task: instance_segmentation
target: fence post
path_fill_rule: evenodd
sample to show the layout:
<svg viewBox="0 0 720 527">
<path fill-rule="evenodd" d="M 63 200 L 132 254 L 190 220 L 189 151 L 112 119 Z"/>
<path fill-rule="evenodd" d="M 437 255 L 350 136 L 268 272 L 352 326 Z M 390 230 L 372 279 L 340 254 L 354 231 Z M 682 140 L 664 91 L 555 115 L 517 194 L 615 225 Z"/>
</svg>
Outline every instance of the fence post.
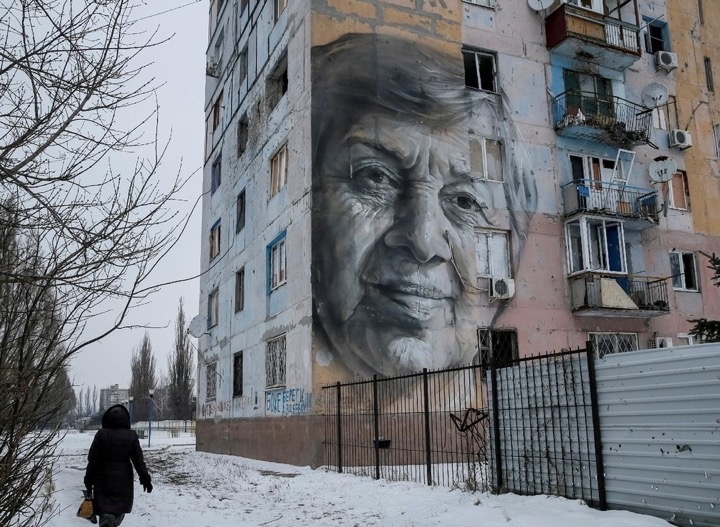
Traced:
<svg viewBox="0 0 720 527">
<path fill-rule="evenodd" d="M 379 412 L 378 397 L 377 374 L 374 374 L 372 383 L 373 391 L 373 403 L 374 425 L 374 439 L 375 461 L 375 479 L 380 479 L 380 454 L 379 449 L 380 445 L 379 428 Z"/>
<path fill-rule="evenodd" d="M 430 428 L 429 399 L 429 391 L 428 372 L 427 368 L 423 368 L 423 386 L 424 408 L 424 419 L 426 456 L 427 484 L 432 486 L 432 466 Z"/>
<path fill-rule="evenodd" d="M 592 341 L 586 341 L 586 352 L 590 393 L 595 452 L 596 472 L 598 487 L 599 510 L 606 510 L 607 506 L 604 467 L 601 438 L 598 400 L 593 348 Z"/>
<path fill-rule="evenodd" d="M 499 416 L 499 404 L 497 374 L 494 356 L 490 356 L 490 369 L 492 392 L 492 403 L 493 409 L 492 422 L 494 441 L 495 466 L 496 478 L 496 487 L 495 492 L 498 494 L 503 486 L 504 474 L 503 476 L 501 446 Z"/>
<path fill-rule="evenodd" d="M 337 429 L 337 445 L 338 453 L 337 451 L 338 463 L 338 472 L 341 473 L 343 472 L 342 456 L 342 436 L 341 432 L 342 428 L 341 409 L 341 384 L 338 380 L 337 385 L 336 405 L 337 423 L 336 421 Z"/>
</svg>

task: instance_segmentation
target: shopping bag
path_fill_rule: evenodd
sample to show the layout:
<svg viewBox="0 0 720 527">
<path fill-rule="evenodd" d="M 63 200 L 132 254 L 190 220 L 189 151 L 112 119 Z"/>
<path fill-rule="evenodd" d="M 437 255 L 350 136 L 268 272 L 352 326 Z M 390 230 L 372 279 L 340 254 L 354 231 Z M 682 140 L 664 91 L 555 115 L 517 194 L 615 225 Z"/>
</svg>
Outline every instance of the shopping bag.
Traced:
<svg viewBox="0 0 720 527">
<path fill-rule="evenodd" d="M 87 519 L 92 521 L 95 517 L 92 494 L 85 491 L 84 494 L 85 494 L 84 498 L 79 507 L 76 516 Z"/>
</svg>

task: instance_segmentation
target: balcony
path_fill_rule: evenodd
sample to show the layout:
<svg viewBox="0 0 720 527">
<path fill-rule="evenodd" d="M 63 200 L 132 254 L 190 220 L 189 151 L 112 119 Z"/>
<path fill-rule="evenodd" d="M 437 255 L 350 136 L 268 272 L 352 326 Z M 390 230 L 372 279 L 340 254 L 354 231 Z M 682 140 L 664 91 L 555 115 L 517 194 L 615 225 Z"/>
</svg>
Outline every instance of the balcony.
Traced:
<svg viewBox="0 0 720 527">
<path fill-rule="evenodd" d="M 622 318 L 648 318 L 663 315 L 669 313 L 669 308 L 667 288 L 667 278 L 663 278 L 629 275 L 616 275 L 594 272 L 587 272 L 569 278 L 571 291 L 573 313 L 577 316 L 592 316 Z"/>
<path fill-rule="evenodd" d="M 657 190 L 647 189 L 625 185 L 619 182 L 604 182 L 592 180 L 575 180 L 562 187 L 564 210 L 566 217 L 581 213 L 591 213 L 596 215 L 613 217 L 626 219 L 647 226 L 658 223 Z"/>
<path fill-rule="evenodd" d="M 618 97 L 612 96 L 602 98 L 593 93 L 571 90 L 554 97 L 553 105 L 554 128 L 557 134 L 561 136 L 599 142 L 626 148 L 648 143 L 650 126 L 652 122 L 652 112 L 645 107 Z"/>
<path fill-rule="evenodd" d="M 621 70 L 626 69 L 641 57 L 640 34 L 639 26 L 611 16 L 585 9 L 569 4 L 563 4 L 547 16 L 546 21 L 547 48 L 557 54 L 571 58 L 577 58 L 603 66 Z M 622 6 L 631 3 L 627 0 Z M 614 10 L 618 13 L 622 10 Z"/>
</svg>

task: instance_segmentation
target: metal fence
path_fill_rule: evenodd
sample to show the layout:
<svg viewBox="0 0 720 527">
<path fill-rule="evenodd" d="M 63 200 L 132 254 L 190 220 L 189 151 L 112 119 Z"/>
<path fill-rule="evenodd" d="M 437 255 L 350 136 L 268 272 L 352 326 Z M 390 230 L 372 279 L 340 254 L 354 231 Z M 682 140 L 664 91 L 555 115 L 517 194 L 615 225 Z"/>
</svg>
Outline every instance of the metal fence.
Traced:
<svg viewBox="0 0 720 527">
<path fill-rule="evenodd" d="M 521 359 L 505 367 L 497 367 L 493 362 L 440 371 L 424 371 L 420 374 L 329 385 L 323 388 L 325 404 L 325 465 L 333 470 L 394 480 L 409 480 L 474 490 L 509 491 L 526 494 L 546 493 L 581 499 L 603 507 L 602 475 L 596 470 L 598 464 L 594 421 L 598 412 L 589 385 L 593 372 L 585 349 Z"/>
</svg>

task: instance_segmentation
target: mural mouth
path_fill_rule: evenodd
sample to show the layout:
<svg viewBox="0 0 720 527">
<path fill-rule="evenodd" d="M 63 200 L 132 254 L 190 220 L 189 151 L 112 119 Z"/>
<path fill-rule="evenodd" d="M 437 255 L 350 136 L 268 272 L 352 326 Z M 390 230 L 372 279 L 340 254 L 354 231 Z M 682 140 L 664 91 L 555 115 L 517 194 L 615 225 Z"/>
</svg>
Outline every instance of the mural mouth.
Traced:
<svg viewBox="0 0 720 527">
<path fill-rule="evenodd" d="M 393 312 L 418 320 L 429 320 L 440 313 L 444 313 L 451 301 L 447 294 L 435 288 L 428 288 L 415 284 L 370 284 L 370 296 L 380 304 L 379 309 L 387 315 Z"/>
</svg>

